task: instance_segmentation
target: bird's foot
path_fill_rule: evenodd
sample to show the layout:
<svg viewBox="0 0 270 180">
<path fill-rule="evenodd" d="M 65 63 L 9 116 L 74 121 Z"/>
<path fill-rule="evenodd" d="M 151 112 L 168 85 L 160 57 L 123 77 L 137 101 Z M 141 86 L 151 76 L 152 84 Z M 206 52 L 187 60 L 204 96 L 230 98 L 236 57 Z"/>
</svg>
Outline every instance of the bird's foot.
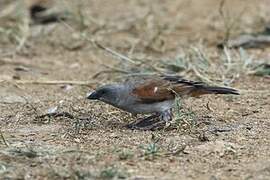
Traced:
<svg viewBox="0 0 270 180">
<path fill-rule="evenodd" d="M 169 127 L 170 125 L 170 121 L 171 121 L 173 117 L 172 110 L 170 109 L 161 113 L 157 113 L 145 118 L 141 119 L 140 119 L 137 121 L 127 125 L 126 127 L 130 129 L 150 130 L 155 130 Z"/>
<path fill-rule="evenodd" d="M 168 109 L 170 110 L 163 111 L 160 115 L 160 119 L 161 119 L 166 122 L 170 122 L 173 118 L 173 116 L 172 109 Z"/>
<path fill-rule="evenodd" d="M 147 130 L 154 130 L 159 129 L 159 127 L 163 125 L 164 127 L 164 121 L 160 121 L 160 114 L 156 114 L 152 115 L 148 117 L 141 119 L 138 120 L 138 121 L 131 123 L 127 125 L 125 126 L 130 129 Z"/>
</svg>

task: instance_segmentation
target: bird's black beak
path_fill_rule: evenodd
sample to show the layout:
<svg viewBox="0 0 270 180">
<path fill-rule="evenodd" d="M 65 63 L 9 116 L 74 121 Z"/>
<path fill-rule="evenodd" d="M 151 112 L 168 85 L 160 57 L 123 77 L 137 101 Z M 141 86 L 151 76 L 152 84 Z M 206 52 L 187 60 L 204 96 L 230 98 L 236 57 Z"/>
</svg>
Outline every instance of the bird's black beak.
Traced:
<svg viewBox="0 0 270 180">
<path fill-rule="evenodd" d="M 95 91 L 87 95 L 87 99 L 94 100 L 100 99 L 99 98 L 99 94 Z"/>
</svg>

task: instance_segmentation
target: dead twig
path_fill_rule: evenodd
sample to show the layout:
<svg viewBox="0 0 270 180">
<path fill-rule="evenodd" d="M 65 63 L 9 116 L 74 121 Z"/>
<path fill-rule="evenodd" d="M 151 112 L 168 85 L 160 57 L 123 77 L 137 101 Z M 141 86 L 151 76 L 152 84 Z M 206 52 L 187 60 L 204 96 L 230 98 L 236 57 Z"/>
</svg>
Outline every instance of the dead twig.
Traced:
<svg viewBox="0 0 270 180">
<path fill-rule="evenodd" d="M 122 73 L 120 74 L 124 73 L 122 71 L 110 70 L 102 70 L 104 71 L 100 71 L 93 75 L 92 78 L 92 79 L 96 79 L 97 78 L 102 74 L 107 74 L 118 73 Z"/>
<path fill-rule="evenodd" d="M 137 65 L 139 64 L 130 58 L 109 48 L 102 45 L 96 41 L 92 39 L 90 39 L 83 34 L 80 34 L 80 35 L 82 39 L 87 41 L 93 44 L 97 47 L 115 56 L 116 56 L 122 60 L 126 61 L 133 64 Z M 63 25 L 64 25 L 68 28 L 73 32 L 76 32 L 73 27 L 72 27 L 65 22 L 61 21 Z"/>
<path fill-rule="evenodd" d="M 57 80 L 47 80 L 43 81 L 35 80 L 11 80 L 13 81 L 0 80 L 0 83 L 5 82 L 9 82 L 17 84 L 30 84 L 45 85 L 49 85 L 66 84 L 79 85 L 84 86 L 88 86 L 94 84 L 96 84 L 96 82 L 90 81 L 73 81 Z"/>
<path fill-rule="evenodd" d="M 32 68 L 37 67 L 38 69 L 38 66 L 30 64 L 30 63 L 19 61 L 15 61 L 13 58 L 12 60 L 8 58 L 3 58 L 1 59 L 0 60 L 0 66 L 8 65 L 19 66 L 31 67 Z"/>
<path fill-rule="evenodd" d="M 4 144 L 4 145 L 8 147 L 9 146 L 6 140 L 5 139 L 5 138 L 1 130 L 0 131 L 0 137 L 2 140 Z"/>
<path fill-rule="evenodd" d="M 92 42 L 99 48 L 111 54 L 120 58 L 121 59 L 133 64 L 139 64 L 130 58 L 111 49 L 107 47 L 105 47 L 99 43 L 95 41 Z"/>
</svg>

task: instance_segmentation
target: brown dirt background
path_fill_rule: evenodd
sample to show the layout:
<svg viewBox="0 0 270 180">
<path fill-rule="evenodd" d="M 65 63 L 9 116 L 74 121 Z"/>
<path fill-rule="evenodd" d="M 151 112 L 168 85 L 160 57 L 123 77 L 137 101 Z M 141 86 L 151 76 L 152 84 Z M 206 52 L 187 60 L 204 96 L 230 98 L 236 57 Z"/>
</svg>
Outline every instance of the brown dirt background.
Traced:
<svg viewBox="0 0 270 180">
<path fill-rule="evenodd" d="M 90 102 L 85 99 L 86 94 L 98 85 L 113 81 L 115 74 L 102 74 L 96 78 L 92 78 L 95 74 L 107 69 L 104 65 L 114 67 L 119 61 L 114 57 L 78 37 L 79 27 L 78 19 L 66 23 L 75 28 L 71 30 L 61 23 L 47 26 L 32 26 L 30 30 L 31 34 L 22 50 L 12 56 L 3 56 L 7 52 L 12 51 L 16 46 L 1 35 L 1 59 L 10 62 L 0 64 L 0 79 L 6 81 L 0 81 L 0 128 L 8 146 L 0 138 L 0 179 L 101 179 L 105 178 L 150 179 L 205 179 L 209 180 L 232 179 L 270 179 L 270 123 L 269 119 L 270 101 L 270 77 L 259 77 L 241 72 L 231 86 L 242 90 L 241 95 L 236 97 L 224 96 L 207 96 L 197 99 L 187 99 L 184 105 L 195 112 L 199 125 L 191 128 L 183 127 L 179 129 L 150 131 L 129 130 L 122 126 L 134 120 L 126 113 L 99 102 Z M 221 41 L 225 32 L 224 21 L 220 16 L 219 10 L 220 0 L 177 0 L 173 1 L 151 0 L 116 0 L 112 1 L 102 0 L 87 0 L 89 1 L 69 2 L 58 1 L 57 6 L 75 12 L 77 7 L 81 9 L 86 20 L 88 36 L 97 40 L 104 45 L 124 54 L 128 54 L 133 49 L 132 57 L 148 57 L 154 59 L 163 59 L 175 57 L 183 52 L 187 47 L 201 45 L 217 62 L 221 52 L 215 48 L 215 44 Z M 239 18 L 232 32 L 232 37 L 242 33 L 262 31 L 264 23 L 270 20 L 269 0 L 227 0 L 225 6 L 231 20 Z M 70 86 L 58 85 L 16 83 L 14 79 L 41 81 L 55 80 L 80 81 L 90 81 L 94 83 L 89 86 L 74 85 Z M 77 118 L 60 117 L 50 118 L 36 118 L 57 105 L 59 111 L 69 112 Z M 269 62 L 270 48 L 255 50 L 246 50 L 252 58 Z M 148 44 L 157 29 L 162 29 L 162 33 L 154 43 Z M 150 153 L 152 145 L 158 148 L 155 152 Z M 203 141 L 202 135 L 207 137 L 209 141 Z M 211 111 L 206 108 L 206 104 L 210 105 Z M 144 16 L 150 12 L 146 19 Z M 16 70 L 19 66 L 22 70 Z"/>
</svg>

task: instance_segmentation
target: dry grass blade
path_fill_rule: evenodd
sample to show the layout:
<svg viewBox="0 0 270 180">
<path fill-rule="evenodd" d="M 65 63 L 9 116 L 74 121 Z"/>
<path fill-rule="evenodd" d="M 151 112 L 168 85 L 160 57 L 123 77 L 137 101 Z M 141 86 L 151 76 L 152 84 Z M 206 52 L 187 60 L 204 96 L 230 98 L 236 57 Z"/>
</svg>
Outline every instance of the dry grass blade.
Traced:
<svg viewBox="0 0 270 180">
<path fill-rule="evenodd" d="M 30 20 L 28 12 L 26 7 L 24 1 L 17 1 L 19 2 L 14 2 L 8 5 L 3 10 L 0 14 L 1 22 L 4 22 L 1 28 L 4 35 L 10 38 L 11 39 L 15 42 L 16 47 L 13 48 L 2 54 L 1 56 L 13 56 L 22 50 L 27 42 L 31 33 L 30 30 Z M 12 21 L 16 23 L 11 24 Z"/>
<path fill-rule="evenodd" d="M 200 73 L 194 65 L 192 65 L 191 68 L 195 75 L 200 79 L 205 82 L 216 85 L 218 85 L 212 81 L 208 78 Z"/>
<path fill-rule="evenodd" d="M 8 147 L 9 146 L 6 140 L 5 139 L 5 138 L 1 130 L 0 131 L 0 137 L 4 144 L 4 145 Z"/>
<path fill-rule="evenodd" d="M 9 82 L 17 84 L 30 84 L 45 85 L 49 85 L 66 84 L 77 85 L 88 86 L 94 84 L 96 84 L 96 82 L 90 81 L 67 81 L 61 80 L 63 81 L 59 80 L 60 81 L 54 80 L 38 81 L 39 80 L 34 81 L 36 80 L 16 80 L 10 81 L 0 80 L 0 84 L 2 82 Z"/>
<path fill-rule="evenodd" d="M 105 47 L 99 43 L 95 41 L 93 41 L 94 44 L 101 49 L 107 52 L 109 52 L 109 53 L 118 57 L 121 59 L 133 64 L 138 64 L 138 63 L 128 57 L 113 50 L 107 47 Z"/>
<path fill-rule="evenodd" d="M 80 34 L 82 39 L 92 43 L 93 44 L 97 47 L 119 58 L 120 58 L 120 59 L 135 65 L 141 64 L 136 62 L 135 61 L 128 57 L 124 55 L 109 48 L 102 45 L 96 41 L 92 39 L 90 39 L 83 34 Z M 65 22 L 63 21 L 61 21 L 63 25 L 64 25 L 71 30 L 71 31 L 76 32 L 75 29 Z"/>
<path fill-rule="evenodd" d="M 10 16 L 15 10 L 17 8 L 18 2 L 13 2 L 15 3 L 12 3 L 8 5 L 7 6 L 7 7 L 0 12 L 0 18 L 4 18 Z"/>
<path fill-rule="evenodd" d="M 245 6 L 240 10 L 238 14 L 234 16 L 229 13 L 231 12 L 227 11 L 226 12 L 226 7 L 227 1 L 225 0 L 221 0 L 219 5 L 219 9 L 218 10 L 220 15 L 222 19 L 224 24 L 224 28 L 225 32 L 224 33 L 224 37 L 223 41 L 225 45 L 226 44 L 230 38 L 233 32 L 237 27 L 240 23 L 239 23 L 245 12 L 247 12 L 247 6 Z M 219 46 L 222 47 L 223 45 Z M 229 8 L 228 9 L 229 11 Z"/>
</svg>

